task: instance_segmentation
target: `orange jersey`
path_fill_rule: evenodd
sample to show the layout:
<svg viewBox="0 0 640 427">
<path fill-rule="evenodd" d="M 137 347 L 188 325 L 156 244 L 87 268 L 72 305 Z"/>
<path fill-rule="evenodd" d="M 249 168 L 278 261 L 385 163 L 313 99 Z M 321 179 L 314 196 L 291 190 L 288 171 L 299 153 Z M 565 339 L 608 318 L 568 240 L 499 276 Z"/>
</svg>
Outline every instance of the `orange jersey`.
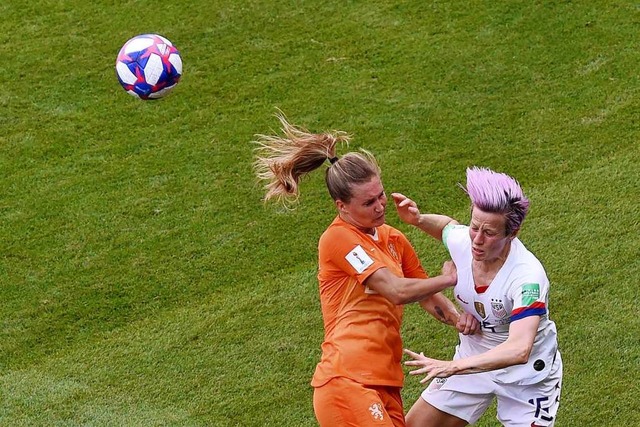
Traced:
<svg viewBox="0 0 640 427">
<path fill-rule="evenodd" d="M 323 234 L 319 242 L 319 287 L 324 327 L 324 337 L 321 360 L 318 364 L 311 385 L 318 388 L 334 377 L 346 377 L 362 384 L 401 387 L 403 383 L 403 374 L 401 362 L 402 346 L 400 335 L 403 306 L 395 305 L 381 295 L 367 288 L 364 283 L 369 276 L 380 268 L 385 267 L 399 277 L 423 278 L 427 277 L 413 248 L 406 237 L 398 230 L 386 224 L 376 228 L 376 236 L 369 235 L 337 217 Z"/>
</svg>

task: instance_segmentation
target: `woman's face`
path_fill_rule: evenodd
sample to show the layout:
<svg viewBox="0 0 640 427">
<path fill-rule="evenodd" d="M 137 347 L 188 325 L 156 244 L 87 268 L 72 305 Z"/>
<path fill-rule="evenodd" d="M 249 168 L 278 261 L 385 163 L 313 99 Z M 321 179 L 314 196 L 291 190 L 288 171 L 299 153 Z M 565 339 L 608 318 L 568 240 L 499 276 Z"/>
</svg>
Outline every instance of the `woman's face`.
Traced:
<svg viewBox="0 0 640 427">
<path fill-rule="evenodd" d="M 485 212 L 476 207 L 473 207 L 471 218 L 469 231 L 472 242 L 472 254 L 474 260 L 484 262 L 490 262 L 507 256 L 509 245 L 515 234 L 509 235 L 505 234 L 506 219 L 504 214 L 497 213 Z"/>
<path fill-rule="evenodd" d="M 383 186 L 379 177 L 373 177 L 369 182 L 352 185 L 352 195 L 351 199 L 347 204 L 338 199 L 336 202 L 341 218 L 347 222 L 361 229 L 370 234 L 374 234 L 374 228 L 385 224 L 385 209 L 387 202 L 387 198 Z"/>
</svg>

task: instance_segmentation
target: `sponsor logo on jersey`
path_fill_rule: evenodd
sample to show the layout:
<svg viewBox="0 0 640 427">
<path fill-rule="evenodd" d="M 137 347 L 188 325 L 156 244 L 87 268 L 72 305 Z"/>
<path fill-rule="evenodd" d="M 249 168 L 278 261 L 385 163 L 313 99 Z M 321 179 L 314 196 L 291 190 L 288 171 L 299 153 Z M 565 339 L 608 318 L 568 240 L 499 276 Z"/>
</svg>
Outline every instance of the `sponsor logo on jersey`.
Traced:
<svg viewBox="0 0 640 427">
<path fill-rule="evenodd" d="M 481 301 L 475 301 L 474 304 L 475 309 L 482 319 L 486 319 L 487 318 L 484 305 Z"/>
<path fill-rule="evenodd" d="M 456 294 L 456 298 L 460 301 L 465 304 L 468 304 L 468 302 L 462 299 L 462 297 L 458 294 Z"/>
<path fill-rule="evenodd" d="M 360 245 L 356 245 L 345 257 L 346 259 L 355 270 L 359 274 L 366 270 L 370 266 L 374 263 L 374 262 Z"/>
<path fill-rule="evenodd" d="M 374 420 L 383 420 L 384 418 L 384 413 L 382 410 L 382 405 L 379 403 L 373 403 L 369 408 L 369 410 Z"/>
</svg>

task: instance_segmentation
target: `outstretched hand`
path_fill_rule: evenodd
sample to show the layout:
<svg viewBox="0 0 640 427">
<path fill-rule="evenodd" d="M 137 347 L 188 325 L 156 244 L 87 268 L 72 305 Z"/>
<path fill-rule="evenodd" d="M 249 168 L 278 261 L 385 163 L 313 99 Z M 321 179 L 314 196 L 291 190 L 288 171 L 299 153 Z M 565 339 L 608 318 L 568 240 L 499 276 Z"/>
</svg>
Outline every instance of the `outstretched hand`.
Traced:
<svg viewBox="0 0 640 427">
<path fill-rule="evenodd" d="M 417 366 L 421 368 L 409 372 L 410 375 L 416 375 L 427 374 L 424 378 L 419 381 L 423 384 L 434 378 L 445 378 L 455 374 L 455 372 L 452 367 L 452 361 L 443 361 L 426 357 L 422 352 L 418 354 L 408 349 L 404 349 L 403 352 L 414 359 L 406 361 L 403 363 L 408 366 Z"/>
<path fill-rule="evenodd" d="M 408 224 L 412 225 L 417 226 L 420 218 L 420 212 L 415 202 L 409 198 L 400 193 L 392 193 L 391 195 L 393 199 L 399 216 L 402 221 Z"/>
</svg>

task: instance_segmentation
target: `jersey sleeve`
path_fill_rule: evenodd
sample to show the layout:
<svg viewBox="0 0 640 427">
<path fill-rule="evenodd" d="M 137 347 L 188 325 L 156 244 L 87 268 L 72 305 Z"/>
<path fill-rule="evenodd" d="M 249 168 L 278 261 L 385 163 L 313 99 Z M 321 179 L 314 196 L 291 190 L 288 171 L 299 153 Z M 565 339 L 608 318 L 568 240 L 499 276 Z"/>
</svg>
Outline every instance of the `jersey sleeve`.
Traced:
<svg viewBox="0 0 640 427">
<path fill-rule="evenodd" d="M 352 233 L 347 230 L 336 227 L 331 227 L 325 231 L 319 242 L 319 247 L 320 275 L 335 276 L 344 273 L 356 279 L 359 283 L 363 284 L 369 276 L 380 268 L 385 267 L 384 263 L 375 254 L 356 234 Z"/>
<path fill-rule="evenodd" d="M 400 233 L 399 236 L 399 243 L 402 248 L 401 261 L 404 277 L 415 278 L 427 278 L 428 276 L 421 263 L 415 250 L 406 236 Z"/>
<path fill-rule="evenodd" d="M 461 261 L 469 257 L 471 252 L 471 242 L 469 234 L 469 226 L 458 224 L 450 224 L 444 227 L 442 235 L 442 241 L 445 247 L 448 251 L 452 259 L 456 265 L 460 265 Z"/>
<path fill-rule="evenodd" d="M 524 277 L 518 280 L 517 285 L 513 287 L 510 295 L 513 300 L 513 306 L 511 314 L 511 322 L 531 316 L 543 316 L 547 314 L 547 299 L 549 287 L 547 282 L 542 278 L 538 278 L 532 275 L 528 277 Z"/>
</svg>

